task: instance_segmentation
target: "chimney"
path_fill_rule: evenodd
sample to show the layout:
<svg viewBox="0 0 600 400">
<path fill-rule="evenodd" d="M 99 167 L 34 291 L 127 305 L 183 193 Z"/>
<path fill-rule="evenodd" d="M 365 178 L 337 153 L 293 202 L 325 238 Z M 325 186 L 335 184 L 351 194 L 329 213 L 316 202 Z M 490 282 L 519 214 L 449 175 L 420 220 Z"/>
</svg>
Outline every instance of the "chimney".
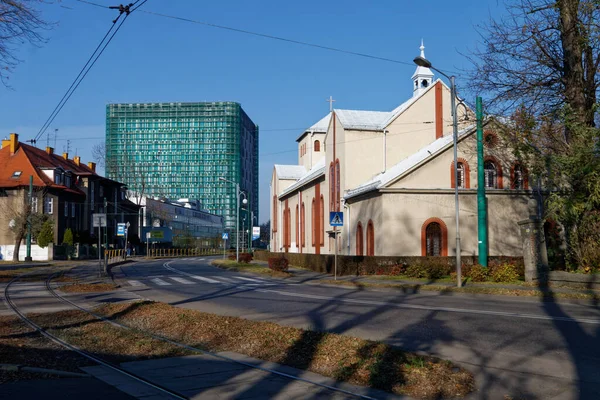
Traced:
<svg viewBox="0 0 600 400">
<path fill-rule="evenodd" d="M 51 147 L 46 147 L 46 153 L 50 155 L 52 155 L 54 151 L 55 150 Z"/>
<path fill-rule="evenodd" d="M 74 159 L 73 159 L 76 165 L 79 166 L 80 166 L 80 156 L 74 156 Z"/>
<path fill-rule="evenodd" d="M 67 154 L 66 152 L 62 154 L 62 157 L 66 160 L 68 160 L 68 152 Z"/>
<path fill-rule="evenodd" d="M 95 173 L 96 169 L 96 163 L 92 162 L 88 162 L 88 166 L 92 171 L 93 172 Z"/>
<path fill-rule="evenodd" d="M 10 147 L 10 153 L 11 155 L 15 153 L 19 147 L 18 134 L 14 133 L 10 133 L 10 137 L 11 138 L 2 140 L 2 148 L 9 147 Z"/>
</svg>

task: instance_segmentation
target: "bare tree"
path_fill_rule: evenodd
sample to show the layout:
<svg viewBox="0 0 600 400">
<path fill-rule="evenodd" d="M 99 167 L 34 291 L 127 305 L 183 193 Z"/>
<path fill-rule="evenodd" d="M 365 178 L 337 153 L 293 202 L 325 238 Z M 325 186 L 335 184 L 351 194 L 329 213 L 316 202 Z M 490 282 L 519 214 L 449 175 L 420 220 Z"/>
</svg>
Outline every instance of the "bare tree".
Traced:
<svg viewBox="0 0 600 400">
<path fill-rule="evenodd" d="M 5 86 L 8 86 L 7 81 L 16 66 L 20 61 L 16 54 L 18 46 L 26 42 L 35 45 L 40 45 L 44 43 L 45 39 L 39 32 L 42 30 L 49 29 L 52 25 L 42 19 L 39 12 L 36 8 L 36 3 L 42 3 L 42 0 L 0 0 L 0 78 Z"/>
<path fill-rule="evenodd" d="M 498 19 L 491 19 L 488 24 L 478 27 L 483 45 L 474 51 L 471 57 L 475 67 L 469 79 L 474 88 L 488 98 L 486 104 L 487 108 L 500 113 L 512 113 L 519 107 L 524 107 L 528 113 L 538 118 L 542 116 L 554 116 L 567 106 L 578 123 L 594 127 L 594 109 L 598 84 L 598 69 L 600 61 L 600 34 L 599 25 L 600 9 L 596 0 L 515 0 L 507 2 L 508 16 Z M 570 139 L 568 135 L 564 139 L 568 143 Z"/>
<path fill-rule="evenodd" d="M 138 163 L 129 153 L 118 153 L 116 157 L 107 158 L 106 142 L 102 142 L 93 146 L 92 151 L 92 156 L 95 161 L 100 167 L 104 167 L 106 176 L 109 178 L 125 184 L 129 188 L 128 199 L 135 198 L 137 206 L 141 204 L 142 198 L 148 194 L 148 176 L 147 163 Z"/>
</svg>

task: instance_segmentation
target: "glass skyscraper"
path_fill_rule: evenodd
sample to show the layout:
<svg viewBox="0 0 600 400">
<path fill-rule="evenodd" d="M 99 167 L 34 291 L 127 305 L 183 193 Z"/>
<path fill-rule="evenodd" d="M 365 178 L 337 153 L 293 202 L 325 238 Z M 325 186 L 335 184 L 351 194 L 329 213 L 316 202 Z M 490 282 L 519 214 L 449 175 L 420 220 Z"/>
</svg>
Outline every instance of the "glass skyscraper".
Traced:
<svg viewBox="0 0 600 400">
<path fill-rule="evenodd" d="M 109 178 L 126 183 L 129 189 L 143 196 L 164 197 L 174 200 L 183 198 L 200 200 L 203 209 L 224 217 L 225 227 L 231 233 L 229 238 L 235 240 L 236 194 L 235 185 L 218 179 L 222 177 L 239 184 L 249 203 L 245 210 L 252 210 L 258 222 L 258 147 L 259 133 L 258 128 L 246 114 L 239 103 L 232 102 L 204 102 L 200 103 L 134 103 L 108 104 L 106 110 L 106 173 Z M 245 230 L 253 225 L 247 212 L 240 210 L 240 230 L 245 219 Z"/>
</svg>

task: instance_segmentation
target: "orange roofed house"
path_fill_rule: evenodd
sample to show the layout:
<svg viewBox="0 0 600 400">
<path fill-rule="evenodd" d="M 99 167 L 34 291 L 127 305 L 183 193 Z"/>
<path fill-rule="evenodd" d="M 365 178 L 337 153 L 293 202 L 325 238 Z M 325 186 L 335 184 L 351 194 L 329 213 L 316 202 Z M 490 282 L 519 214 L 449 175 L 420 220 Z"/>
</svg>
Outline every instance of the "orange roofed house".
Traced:
<svg viewBox="0 0 600 400">
<path fill-rule="evenodd" d="M 55 244 L 63 243 L 65 229 L 70 228 L 77 239 L 83 242 L 97 243 L 97 230 L 93 229 L 92 213 L 107 213 L 107 242 L 123 247 L 116 235 L 116 226 L 118 222 L 131 222 L 130 232 L 137 232 L 137 215 L 139 207 L 125 198 L 125 189 L 124 184 L 102 177 L 95 172 L 95 163 L 82 164 L 78 155 L 69 160 L 67 152 L 60 155 L 54 154 L 53 148 L 49 147 L 44 150 L 19 142 L 17 134 L 11 133 L 9 139 L 2 140 L 2 147 L 0 151 L 0 258 L 5 259 L 12 259 L 15 245 L 15 236 L 10 227 L 16 214 L 25 212 L 29 187 L 30 176 L 33 177 L 32 213 L 44 213 L 50 215 L 53 222 Z M 37 260 L 48 260 L 49 251 L 32 243 L 32 259 Z M 26 250 L 24 240 L 19 250 L 19 259 L 24 260 Z"/>
</svg>

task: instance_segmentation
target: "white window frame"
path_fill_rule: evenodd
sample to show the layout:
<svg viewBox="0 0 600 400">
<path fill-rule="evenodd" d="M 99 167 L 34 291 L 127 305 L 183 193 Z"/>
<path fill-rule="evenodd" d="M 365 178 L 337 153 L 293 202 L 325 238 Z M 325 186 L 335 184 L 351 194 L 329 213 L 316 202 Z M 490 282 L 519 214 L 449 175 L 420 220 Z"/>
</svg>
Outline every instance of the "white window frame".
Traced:
<svg viewBox="0 0 600 400">
<path fill-rule="evenodd" d="M 55 200 L 51 197 L 48 196 L 44 198 L 44 213 L 49 215 L 53 214 L 53 200 Z"/>
<path fill-rule="evenodd" d="M 34 195 L 31 199 L 31 210 L 33 213 L 37 213 L 38 211 L 38 198 L 35 196 Z"/>
<path fill-rule="evenodd" d="M 65 201 L 64 204 L 64 216 L 67 217 L 68 217 L 69 208 L 69 204 L 68 201 Z"/>
</svg>

